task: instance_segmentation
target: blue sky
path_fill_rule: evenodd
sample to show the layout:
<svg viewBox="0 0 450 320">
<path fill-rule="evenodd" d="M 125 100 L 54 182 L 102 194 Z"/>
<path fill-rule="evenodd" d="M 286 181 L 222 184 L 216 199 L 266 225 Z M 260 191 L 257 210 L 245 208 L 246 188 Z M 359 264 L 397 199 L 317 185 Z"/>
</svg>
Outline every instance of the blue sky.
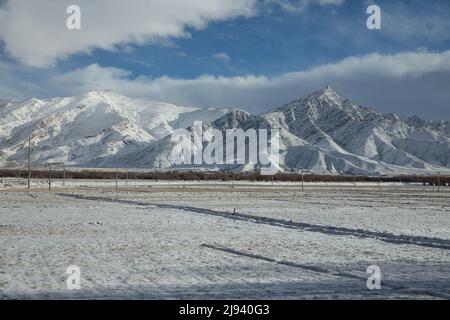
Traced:
<svg viewBox="0 0 450 320">
<path fill-rule="evenodd" d="M 185 78 L 197 77 L 205 73 L 228 76 L 253 74 L 273 76 L 296 70 L 306 69 L 326 63 L 336 62 L 348 56 L 361 55 L 376 52 L 389 54 L 398 52 L 414 50 L 421 47 L 437 50 L 450 49 L 450 37 L 439 39 L 429 38 L 425 35 L 419 39 L 415 37 L 396 37 L 383 30 L 374 32 L 366 28 L 367 6 L 363 1 L 350 1 L 344 6 L 328 6 L 312 5 L 302 11 L 287 11 L 274 4 L 261 8 L 258 15 L 251 18 L 238 18 L 231 21 L 213 22 L 205 29 L 200 31 L 190 30 L 190 38 L 171 39 L 168 43 L 146 46 L 133 46 L 133 51 L 126 54 L 101 50 L 97 50 L 93 56 L 82 55 L 60 65 L 68 70 L 76 66 L 87 65 L 98 62 L 103 65 L 120 67 L 132 71 L 134 76 L 151 74 L 155 77 L 166 75 Z M 431 5 L 424 5 L 424 1 L 406 1 L 413 3 L 408 6 L 393 5 L 391 1 L 376 1 L 379 6 L 393 8 L 397 15 L 402 8 L 406 8 L 404 14 L 410 14 L 412 19 L 417 19 L 416 13 L 425 9 L 434 14 L 439 14 L 440 9 Z M 226 61 L 213 57 L 219 53 L 225 53 L 231 60 Z M 447 10 L 450 15 L 450 4 L 444 1 L 440 1 Z"/>
<path fill-rule="evenodd" d="M 128 1 L 127 7 L 119 0 L 80 0 L 82 30 L 69 32 L 65 27 L 65 7 L 78 1 L 59 1 L 57 6 L 50 0 L 37 0 L 32 3 L 22 0 L 2 0 L 0 6 L 0 96 L 18 99 L 78 94 L 90 90 L 111 89 L 133 97 L 156 99 L 184 105 L 241 107 L 255 113 L 263 112 L 328 84 L 349 98 L 384 112 L 394 112 L 404 116 L 415 114 L 431 119 L 450 119 L 450 2 L 446 0 L 370 1 L 340 0 L 174 0 Z M 370 30 L 366 28 L 367 8 L 372 2 L 380 6 L 382 14 L 382 30 Z"/>
</svg>

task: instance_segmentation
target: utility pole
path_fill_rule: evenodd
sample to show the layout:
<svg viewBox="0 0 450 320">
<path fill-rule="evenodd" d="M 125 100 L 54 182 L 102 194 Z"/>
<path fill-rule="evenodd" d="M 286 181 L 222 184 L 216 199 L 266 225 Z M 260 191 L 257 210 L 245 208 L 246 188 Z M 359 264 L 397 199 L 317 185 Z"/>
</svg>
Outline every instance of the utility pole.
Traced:
<svg viewBox="0 0 450 320">
<path fill-rule="evenodd" d="M 49 190 L 51 190 L 51 163 L 48 163 L 48 182 Z"/>
<path fill-rule="evenodd" d="M 66 173 L 66 167 L 64 164 L 63 169 L 63 187 L 65 187 L 65 183 Z"/>
<path fill-rule="evenodd" d="M 125 171 L 126 170 L 125 172 L 126 176 L 126 184 L 128 187 L 128 170 L 126 167 Z"/>
<path fill-rule="evenodd" d="M 440 171 L 438 171 L 438 192 L 440 192 Z"/>
<path fill-rule="evenodd" d="M 31 136 L 29 136 L 28 143 L 28 181 L 27 186 L 28 184 L 28 190 L 30 190 L 31 184 Z"/>
<path fill-rule="evenodd" d="M 120 169 L 116 168 L 116 182 L 115 189 L 118 190 L 118 180 L 119 170 Z"/>
<path fill-rule="evenodd" d="M 301 187 L 303 193 L 304 191 L 304 173 L 302 169 L 301 174 L 302 182 Z"/>
</svg>

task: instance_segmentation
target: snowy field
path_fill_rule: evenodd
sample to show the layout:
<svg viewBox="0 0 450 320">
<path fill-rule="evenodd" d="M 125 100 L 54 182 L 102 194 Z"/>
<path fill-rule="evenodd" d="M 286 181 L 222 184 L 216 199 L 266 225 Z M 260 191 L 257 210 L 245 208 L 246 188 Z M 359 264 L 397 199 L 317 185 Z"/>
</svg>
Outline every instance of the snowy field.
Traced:
<svg viewBox="0 0 450 320">
<path fill-rule="evenodd" d="M 27 192 L 23 181 L 3 179 L 0 183 L 0 298 L 7 299 L 25 298 L 29 299 L 44 298 L 82 299 L 86 298 L 169 299 L 379 299 L 450 299 L 450 189 L 443 187 L 438 194 L 435 187 L 398 184 L 306 184 L 303 193 L 298 183 L 260 183 L 186 182 L 121 182 L 117 191 L 114 181 L 66 181 L 64 188 L 61 181 L 54 181 L 52 191 L 46 190 L 46 181 L 33 181 L 33 190 Z M 66 267 L 77 264 L 81 269 L 81 290 L 68 290 L 66 286 Z M 380 266 L 382 276 L 381 290 L 367 290 L 367 268 L 372 265 Z"/>
</svg>

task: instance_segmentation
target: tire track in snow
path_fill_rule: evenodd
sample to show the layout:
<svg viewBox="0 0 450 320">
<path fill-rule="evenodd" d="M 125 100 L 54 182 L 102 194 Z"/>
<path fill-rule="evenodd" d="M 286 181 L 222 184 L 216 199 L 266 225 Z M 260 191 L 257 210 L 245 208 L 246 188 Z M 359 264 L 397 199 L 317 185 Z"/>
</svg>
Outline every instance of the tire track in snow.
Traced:
<svg viewBox="0 0 450 320">
<path fill-rule="evenodd" d="M 354 236 L 360 238 L 369 238 L 393 244 L 404 244 L 450 250 L 450 240 L 437 238 L 403 235 L 399 235 L 383 232 L 360 229 L 354 229 L 342 227 L 321 225 L 289 221 L 278 219 L 239 213 L 234 213 L 222 211 L 217 211 L 209 209 L 187 206 L 164 204 L 127 200 L 71 194 L 58 193 L 60 196 L 84 200 L 119 203 L 129 205 L 135 205 L 153 207 L 164 209 L 172 209 L 210 215 L 234 220 L 250 222 L 260 224 L 265 224 L 274 226 L 311 232 L 315 232 L 329 235 L 344 236 Z"/>
<path fill-rule="evenodd" d="M 367 282 L 367 277 L 360 276 L 346 272 L 330 270 L 316 266 L 303 264 L 282 260 L 276 260 L 272 258 L 256 254 L 240 251 L 230 248 L 222 246 L 213 245 L 205 244 L 201 244 L 201 248 L 202 247 L 226 253 L 264 261 L 290 267 L 299 268 L 305 270 L 341 277 L 354 280 L 359 280 L 364 281 L 363 283 Z M 418 290 L 411 291 L 408 287 L 383 282 L 382 286 L 395 290 L 404 290 L 414 294 L 424 294 L 448 300 L 450 299 L 450 296 L 446 294 L 435 292 L 431 292 L 427 290 L 422 291 Z"/>
</svg>

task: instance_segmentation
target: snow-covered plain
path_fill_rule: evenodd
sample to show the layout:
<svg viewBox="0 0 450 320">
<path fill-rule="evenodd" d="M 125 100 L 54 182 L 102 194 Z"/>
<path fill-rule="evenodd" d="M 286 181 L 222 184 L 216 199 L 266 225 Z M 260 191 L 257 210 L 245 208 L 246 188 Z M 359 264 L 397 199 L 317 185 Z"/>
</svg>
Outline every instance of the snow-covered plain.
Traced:
<svg viewBox="0 0 450 320">
<path fill-rule="evenodd" d="M 271 184 L 240 182 L 233 186 L 229 183 L 170 182 L 120 182 L 119 190 L 114 190 L 114 181 L 68 181 L 63 189 L 61 181 L 55 181 L 51 192 L 45 189 L 45 180 L 34 182 L 30 193 L 11 179 L 0 184 L 0 299 L 28 298 L 101 299 L 107 298 L 146 299 L 215 299 L 313 299 L 317 298 L 360 299 L 404 298 L 450 299 L 450 188 L 443 188 L 439 194 L 435 188 L 396 184 L 358 184 L 356 188 L 351 184 L 306 184 L 304 193 L 298 184 L 289 183 Z M 82 290 L 67 290 L 66 285 L 66 268 L 71 265 L 80 266 L 82 275 Z M 367 266 L 378 265 L 382 273 L 382 290 L 369 291 L 366 286 Z"/>
</svg>

